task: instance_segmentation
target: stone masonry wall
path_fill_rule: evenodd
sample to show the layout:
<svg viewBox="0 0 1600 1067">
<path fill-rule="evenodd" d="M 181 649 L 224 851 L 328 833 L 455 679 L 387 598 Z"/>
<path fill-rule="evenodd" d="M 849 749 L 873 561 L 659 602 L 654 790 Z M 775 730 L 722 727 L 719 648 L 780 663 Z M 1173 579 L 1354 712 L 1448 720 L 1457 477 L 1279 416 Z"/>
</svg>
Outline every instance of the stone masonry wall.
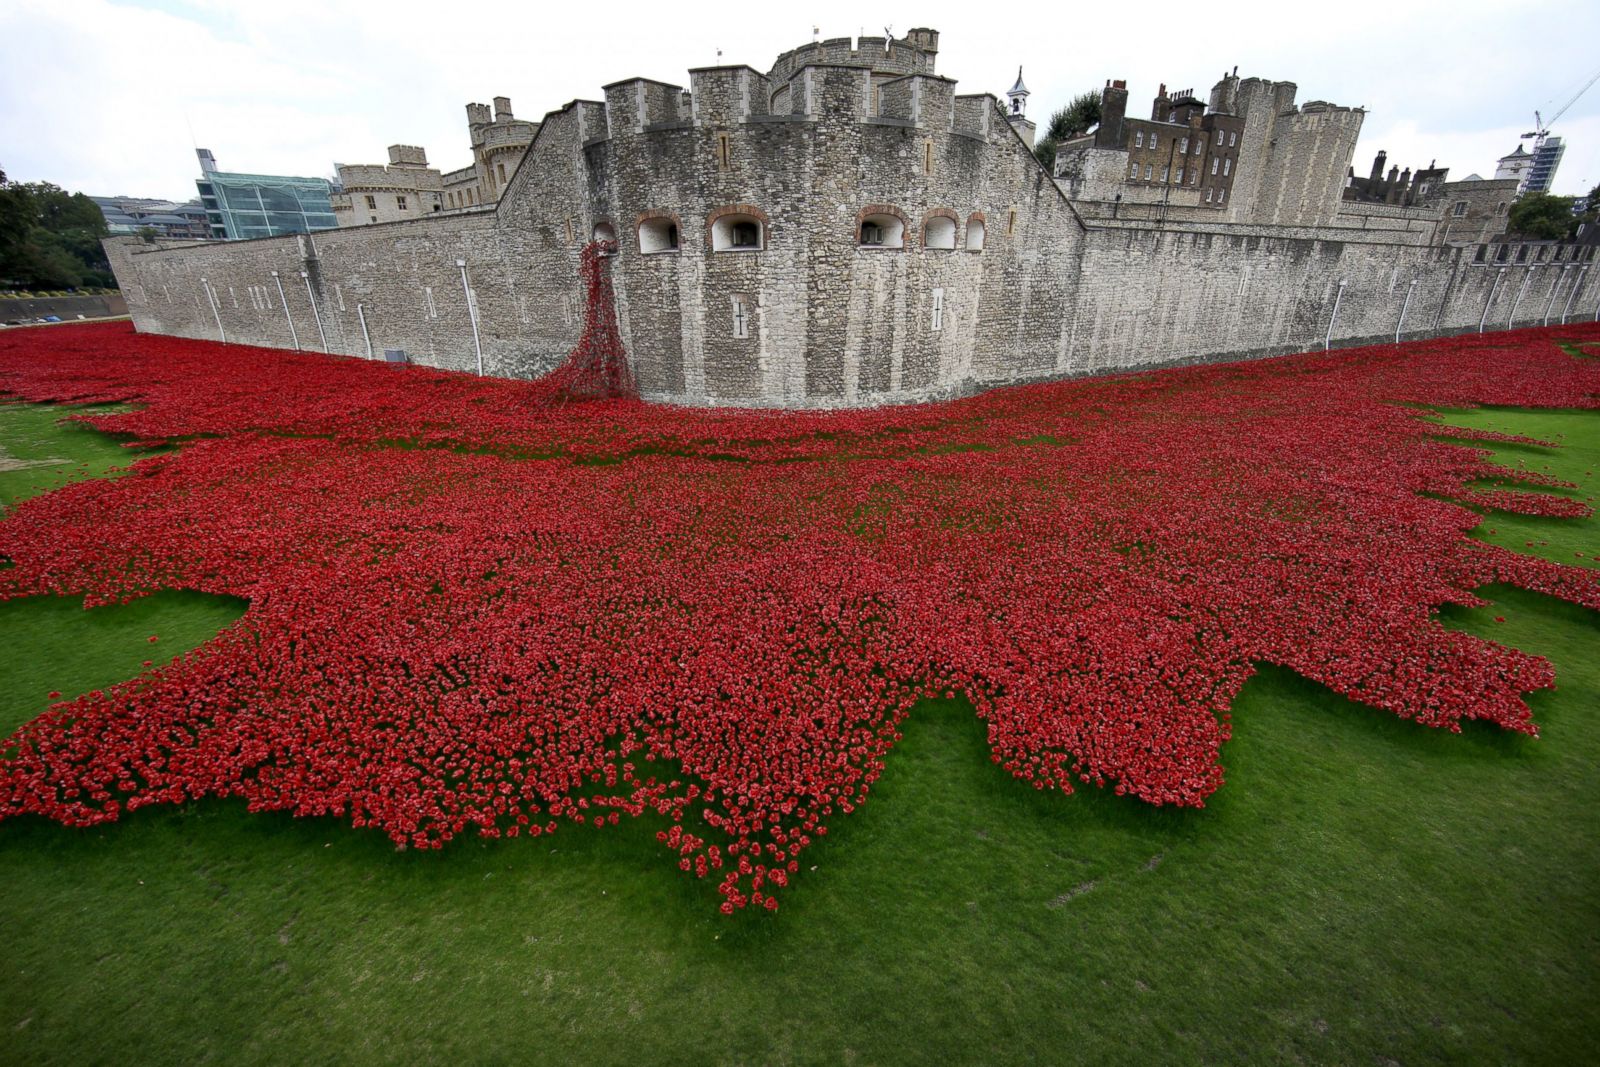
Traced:
<svg viewBox="0 0 1600 1067">
<path fill-rule="evenodd" d="M 643 395 L 656 401 L 701 405 L 824 407 L 929 400 L 1007 382 L 1378 341 L 1596 315 L 1600 292 L 1593 247 L 1478 257 L 1479 249 L 1421 244 L 1412 216 L 1362 218 L 1364 230 L 1296 219 L 1310 203 L 1339 203 L 1327 190 L 1297 188 L 1268 152 L 1240 164 L 1240 181 L 1278 198 L 1278 224 L 1186 221 L 1175 204 L 1165 220 L 1083 220 L 988 96 L 956 96 L 954 82 L 927 72 L 891 77 L 858 64 L 797 63 L 779 86 L 748 66 L 693 70 L 690 89 L 639 78 L 606 86 L 606 101 L 575 101 L 547 116 L 495 209 L 256 241 L 158 246 L 125 237 L 105 244 L 139 331 L 366 357 L 396 347 L 431 367 L 529 377 L 553 367 L 579 340 L 585 310 L 578 269 L 582 247 L 599 235 L 618 240 L 612 270 L 621 335 Z M 1249 80 L 1237 86 L 1252 128 L 1359 124 L 1359 112 L 1292 110 L 1293 85 Z M 902 229 L 901 247 L 861 245 L 861 222 L 873 214 Z M 758 225 L 757 247 L 720 250 L 735 219 Z M 1313 131 L 1309 140 L 1342 152 L 1343 137 Z"/>
</svg>

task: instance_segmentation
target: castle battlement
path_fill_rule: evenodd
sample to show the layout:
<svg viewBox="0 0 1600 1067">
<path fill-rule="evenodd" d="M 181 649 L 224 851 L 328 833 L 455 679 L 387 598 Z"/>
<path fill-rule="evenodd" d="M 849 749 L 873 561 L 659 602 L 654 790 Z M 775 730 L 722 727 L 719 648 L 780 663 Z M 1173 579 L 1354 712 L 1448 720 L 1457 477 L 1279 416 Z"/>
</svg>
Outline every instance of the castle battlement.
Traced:
<svg viewBox="0 0 1600 1067">
<path fill-rule="evenodd" d="M 693 68 L 685 86 L 640 77 L 606 84 L 602 100 L 574 100 L 531 124 L 512 119 L 509 100 L 470 105 L 475 165 L 443 175 L 446 210 L 365 226 L 286 238 L 172 249 L 110 240 L 108 250 L 138 329 L 368 357 L 393 347 L 430 366 L 509 376 L 532 376 L 555 366 L 580 339 L 586 307 L 578 269 L 586 245 L 607 240 L 618 331 L 645 398 L 680 404 L 827 408 L 929 400 L 1005 383 L 1201 359 L 1237 357 L 1519 323 L 1519 309 L 1593 305 L 1600 281 L 1583 250 L 1547 262 L 1434 244 L 1440 211 L 1387 211 L 1340 203 L 1362 111 L 1314 101 L 1296 108 L 1294 83 L 1224 76 L 1205 105 L 1160 93 L 1152 119 L 1128 117 L 1126 85 L 1107 81 L 1100 129 L 1068 146 L 1126 190 L 1146 189 L 1147 200 L 1079 201 L 1090 221 L 1067 193 L 1081 177 L 1053 178 L 1025 143 L 1026 120 L 987 93 L 958 94 L 956 82 L 933 71 L 938 34 L 914 29 L 903 39 L 830 39 L 783 54 L 767 74 L 745 65 Z M 527 127 L 528 144 L 499 159 L 486 130 Z M 1008 96 L 1025 97 L 1020 75 Z"/>
</svg>

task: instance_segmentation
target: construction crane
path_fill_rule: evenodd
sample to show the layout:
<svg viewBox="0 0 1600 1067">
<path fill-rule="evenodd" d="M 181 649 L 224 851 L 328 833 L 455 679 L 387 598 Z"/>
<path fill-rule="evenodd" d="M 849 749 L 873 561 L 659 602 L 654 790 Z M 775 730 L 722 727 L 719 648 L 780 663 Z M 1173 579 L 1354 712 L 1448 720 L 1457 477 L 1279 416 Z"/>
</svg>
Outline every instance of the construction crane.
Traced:
<svg viewBox="0 0 1600 1067">
<path fill-rule="evenodd" d="M 1552 127 L 1600 78 L 1599 70 L 1552 116 L 1548 123 L 1543 120 L 1539 111 L 1535 110 L 1535 130 L 1522 134 L 1520 139 L 1534 139 L 1534 153 L 1537 153 L 1543 146 Z"/>
</svg>

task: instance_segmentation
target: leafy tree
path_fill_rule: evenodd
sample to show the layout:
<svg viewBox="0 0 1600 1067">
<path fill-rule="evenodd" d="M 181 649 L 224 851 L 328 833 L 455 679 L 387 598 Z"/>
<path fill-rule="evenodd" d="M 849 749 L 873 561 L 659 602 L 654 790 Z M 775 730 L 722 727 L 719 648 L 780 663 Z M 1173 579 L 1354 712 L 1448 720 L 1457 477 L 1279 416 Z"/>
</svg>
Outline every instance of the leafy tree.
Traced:
<svg viewBox="0 0 1600 1067">
<path fill-rule="evenodd" d="M 1534 193 L 1523 197 L 1515 202 L 1510 209 L 1508 220 L 1508 232 L 1521 237 L 1540 240 L 1558 240 L 1570 236 L 1576 225 L 1576 219 L 1572 212 L 1573 198 L 1556 196 L 1545 193 Z"/>
<path fill-rule="evenodd" d="M 1055 153 L 1060 144 L 1082 135 L 1099 122 L 1101 117 L 1101 95 L 1097 92 L 1089 91 L 1080 94 L 1052 114 L 1043 136 L 1035 144 L 1035 155 L 1046 168 L 1053 170 Z"/>
<path fill-rule="evenodd" d="M 71 194 L 50 183 L 10 183 L 0 171 L 0 280 L 27 287 L 71 288 L 86 284 L 111 285 L 115 283 L 99 240 L 110 232 L 98 205 L 81 193 Z"/>
</svg>

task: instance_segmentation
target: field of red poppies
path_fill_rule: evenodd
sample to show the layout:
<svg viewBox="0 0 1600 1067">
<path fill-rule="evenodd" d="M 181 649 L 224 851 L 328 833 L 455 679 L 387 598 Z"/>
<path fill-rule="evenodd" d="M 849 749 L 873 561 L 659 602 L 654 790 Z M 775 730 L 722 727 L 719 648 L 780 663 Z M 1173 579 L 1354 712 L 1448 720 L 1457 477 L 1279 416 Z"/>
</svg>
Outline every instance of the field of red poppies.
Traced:
<svg viewBox="0 0 1600 1067">
<path fill-rule="evenodd" d="M 1158 804 L 1197 806 L 1221 786 L 1231 700 L 1260 663 L 1276 664 L 1401 717 L 1452 730 L 1469 718 L 1535 734 L 1523 694 L 1554 684 L 1545 660 L 1442 627 L 1432 613 L 1498 581 L 1600 608 L 1594 560 L 1558 565 L 1467 538 L 1492 510 L 1559 516 L 1589 513 L 1536 472 L 1489 466 L 1483 452 L 1442 441 L 1418 405 L 1600 408 L 1600 362 L 1556 341 L 1600 341 L 1596 326 L 1526 331 L 1006 390 L 940 406 L 819 414 L 682 411 L 615 399 L 564 403 L 552 387 L 152 336 L 109 324 L 0 334 L 0 391 L 32 401 L 133 403 L 137 410 L 91 420 L 139 445 L 178 443 L 114 480 L 82 482 L 24 502 L 0 524 L 0 598 L 81 593 L 91 605 L 175 587 L 248 598 L 247 614 L 206 646 L 124 685 L 58 705 L 2 744 L 0 818 L 29 813 L 86 826 L 144 805 L 212 796 L 382 828 L 399 846 L 437 848 L 463 832 L 516 837 L 658 812 L 664 855 L 720 887 L 725 911 L 776 904 L 812 842 L 869 796 L 909 708 L 926 694 L 965 692 L 986 724 L 992 760 L 1043 791 L 1091 784 Z"/>
</svg>

